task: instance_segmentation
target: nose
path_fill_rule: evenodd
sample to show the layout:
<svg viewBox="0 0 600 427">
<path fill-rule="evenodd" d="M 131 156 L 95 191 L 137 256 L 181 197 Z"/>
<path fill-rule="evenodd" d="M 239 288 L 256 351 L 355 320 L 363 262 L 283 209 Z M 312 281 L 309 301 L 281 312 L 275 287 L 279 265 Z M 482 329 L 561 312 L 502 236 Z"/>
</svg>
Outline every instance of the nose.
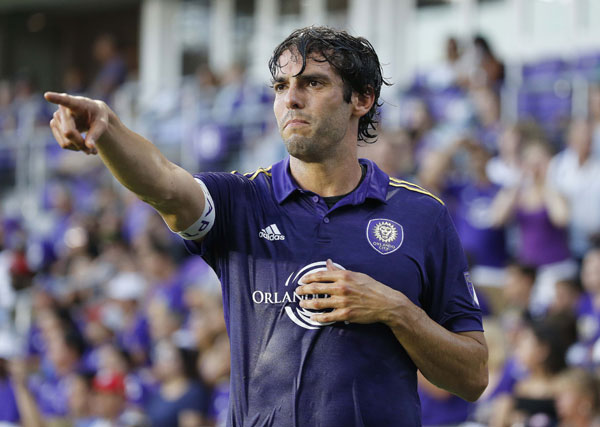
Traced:
<svg viewBox="0 0 600 427">
<path fill-rule="evenodd" d="M 294 82 L 291 82 L 285 95 L 285 104 L 288 109 L 300 109 L 304 108 L 304 96 L 300 87 Z"/>
</svg>

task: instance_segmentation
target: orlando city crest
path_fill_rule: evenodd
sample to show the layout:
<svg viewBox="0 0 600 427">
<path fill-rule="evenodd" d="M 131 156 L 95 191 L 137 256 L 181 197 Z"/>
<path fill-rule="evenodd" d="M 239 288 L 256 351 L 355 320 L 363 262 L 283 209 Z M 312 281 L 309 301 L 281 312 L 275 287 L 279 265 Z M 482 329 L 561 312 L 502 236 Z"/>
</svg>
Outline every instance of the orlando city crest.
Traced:
<svg viewBox="0 0 600 427">
<path fill-rule="evenodd" d="M 368 222 L 366 233 L 368 241 L 372 248 L 384 256 L 397 250 L 402 245 L 404 236 L 403 227 L 396 222 L 388 219 L 373 219 Z"/>
</svg>

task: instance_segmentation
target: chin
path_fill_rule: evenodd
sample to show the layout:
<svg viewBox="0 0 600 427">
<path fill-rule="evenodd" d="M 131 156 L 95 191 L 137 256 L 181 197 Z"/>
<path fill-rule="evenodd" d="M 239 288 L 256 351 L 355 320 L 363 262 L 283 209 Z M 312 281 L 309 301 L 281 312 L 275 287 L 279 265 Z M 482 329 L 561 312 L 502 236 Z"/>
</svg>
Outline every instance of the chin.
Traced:
<svg viewBox="0 0 600 427">
<path fill-rule="evenodd" d="M 319 161 L 321 157 L 319 151 L 312 140 L 310 138 L 304 137 L 297 135 L 293 135 L 293 136 L 285 140 L 285 145 L 287 150 L 290 155 L 296 158 L 305 162 L 312 162 Z"/>
</svg>

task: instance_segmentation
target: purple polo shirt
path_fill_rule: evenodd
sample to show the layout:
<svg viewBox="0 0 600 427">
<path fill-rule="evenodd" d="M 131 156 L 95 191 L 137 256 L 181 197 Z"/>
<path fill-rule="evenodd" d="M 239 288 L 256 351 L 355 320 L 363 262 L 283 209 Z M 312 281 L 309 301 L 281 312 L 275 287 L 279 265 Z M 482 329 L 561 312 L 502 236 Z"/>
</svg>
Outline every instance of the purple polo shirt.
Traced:
<svg viewBox="0 0 600 427">
<path fill-rule="evenodd" d="M 351 426 L 420 425 L 420 406 L 417 390 L 416 366 L 390 330 L 385 324 L 319 324 L 310 320 L 310 313 L 298 305 L 299 298 L 294 292 L 304 274 L 324 268 L 328 257 L 341 268 L 363 273 L 403 293 L 438 323 L 455 332 L 482 330 L 480 310 L 475 302 L 464 255 L 447 210 L 440 201 L 415 185 L 392 179 L 370 161 L 360 159 L 367 167 L 366 176 L 358 188 L 329 209 L 321 197 L 298 187 L 289 170 L 289 158 L 266 169 L 250 174 L 205 173 L 198 176 L 206 185 L 214 201 L 217 221 L 202 244 L 186 242 L 190 250 L 203 256 L 219 275 L 222 283 L 225 317 L 231 343 L 231 384 L 228 426 Z"/>
</svg>

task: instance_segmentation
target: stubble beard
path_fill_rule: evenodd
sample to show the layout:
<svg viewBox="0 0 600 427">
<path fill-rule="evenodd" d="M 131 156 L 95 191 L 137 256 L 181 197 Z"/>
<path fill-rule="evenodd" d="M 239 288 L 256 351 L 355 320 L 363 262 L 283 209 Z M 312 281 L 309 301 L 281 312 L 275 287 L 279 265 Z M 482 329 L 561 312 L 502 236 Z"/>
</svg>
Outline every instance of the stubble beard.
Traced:
<svg viewBox="0 0 600 427">
<path fill-rule="evenodd" d="M 311 135 L 302 135 L 294 133 L 286 138 L 282 135 L 287 151 L 290 155 L 306 163 L 316 163 L 332 157 L 333 154 L 338 148 L 347 131 L 347 126 L 342 126 L 339 121 L 332 117 L 319 125 Z"/>
</svg>

